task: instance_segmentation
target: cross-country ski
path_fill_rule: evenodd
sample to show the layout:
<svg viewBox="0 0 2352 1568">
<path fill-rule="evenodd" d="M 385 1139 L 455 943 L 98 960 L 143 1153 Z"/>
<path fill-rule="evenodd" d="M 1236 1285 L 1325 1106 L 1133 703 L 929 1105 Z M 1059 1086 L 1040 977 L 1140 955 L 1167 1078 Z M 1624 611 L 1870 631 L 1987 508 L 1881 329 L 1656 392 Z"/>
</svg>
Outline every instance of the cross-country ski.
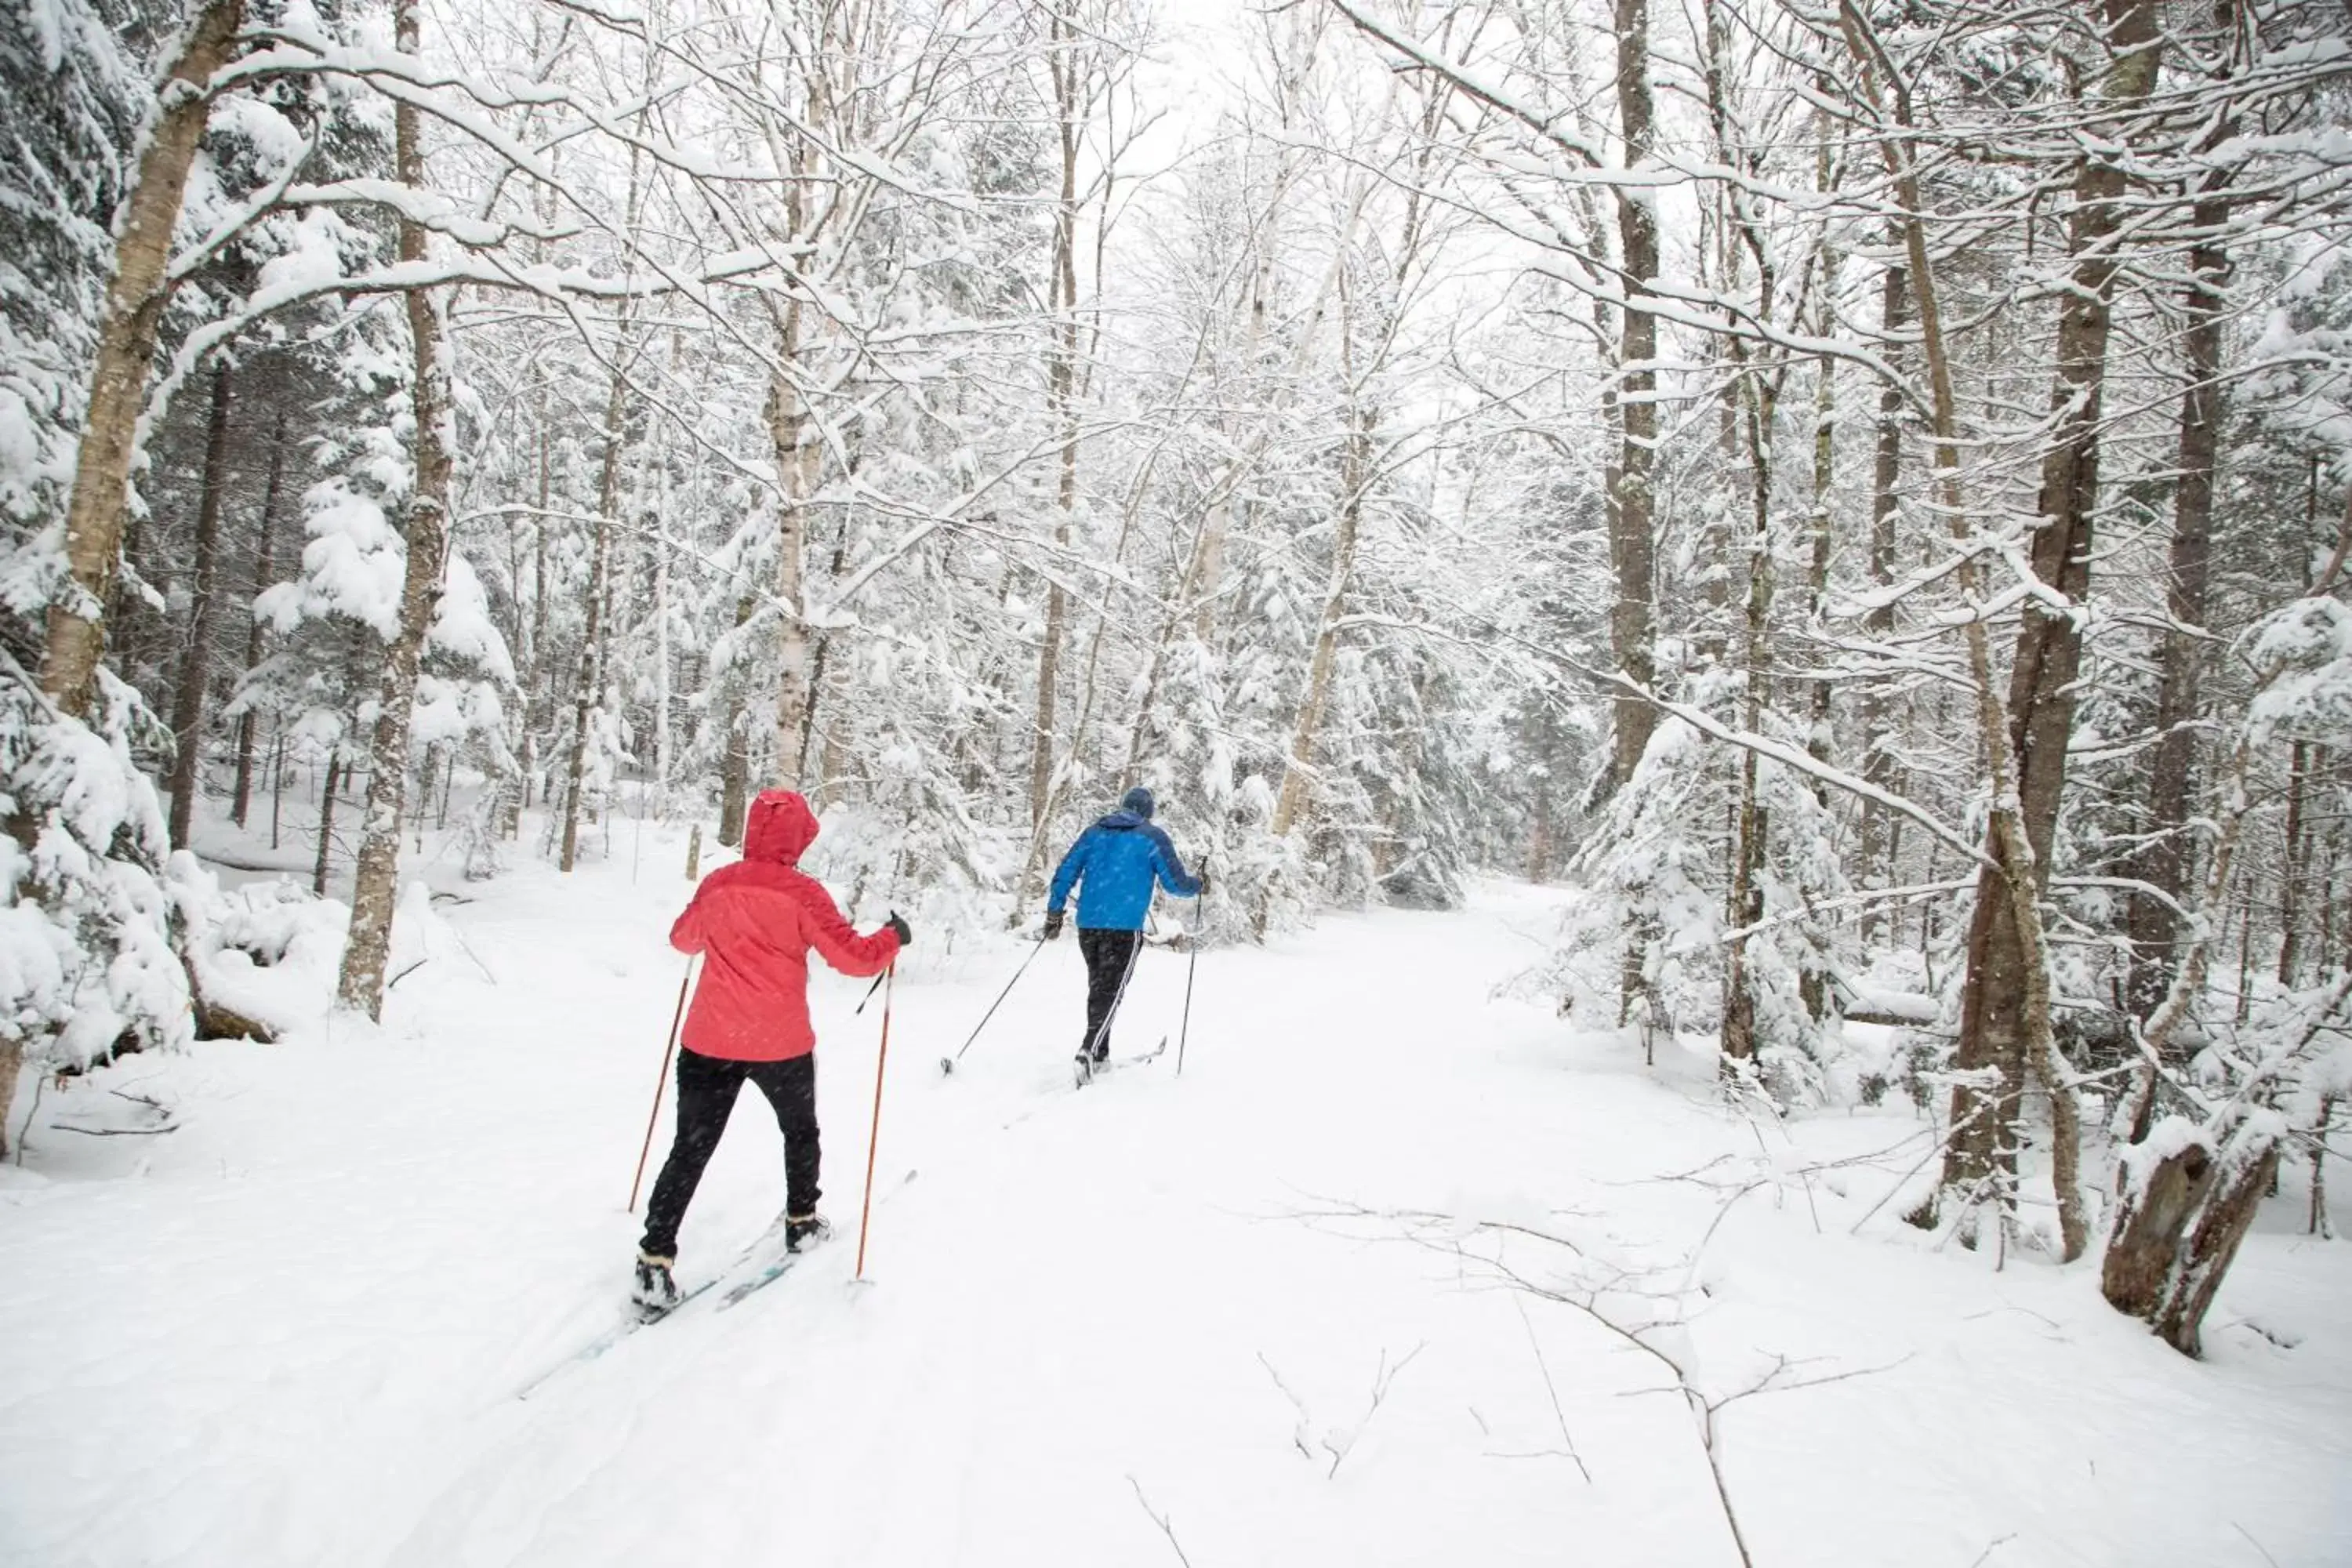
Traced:
<svg viewBox="0 0 2352 1568">
<path fill-rule="evenodd" d="M 528 1398 L 569 1368 L 599 1360 L 631 1335 L 666 1321 L 720 1285 L 730 1287 L 719 1299 L 721 1307 L 731 1304 L 783 1272 L 799 1256 L 782 1249 L 786 1221 L 781 1215 L 761 1236 L 742 1248 L 729 1265 L 657 1302 L 633 1298 L 615 1323 L 528 1381 L 517 1392 L 517 1398 Z"/>
<path fill-rule="evenodd" d="M 1116 1070 L 1143 1065 L 1158 1059 L 1167 1051 L 1170 1037 L 1163 1036 L 1155 1047 L 1147 1051 L 1129 1056 L 1109 1056 L 1098 1061 L 1087 1057 L 1076 1061 L 1074 1074 L 1076 1087 L 1082 1088 Z"/>
</svg>

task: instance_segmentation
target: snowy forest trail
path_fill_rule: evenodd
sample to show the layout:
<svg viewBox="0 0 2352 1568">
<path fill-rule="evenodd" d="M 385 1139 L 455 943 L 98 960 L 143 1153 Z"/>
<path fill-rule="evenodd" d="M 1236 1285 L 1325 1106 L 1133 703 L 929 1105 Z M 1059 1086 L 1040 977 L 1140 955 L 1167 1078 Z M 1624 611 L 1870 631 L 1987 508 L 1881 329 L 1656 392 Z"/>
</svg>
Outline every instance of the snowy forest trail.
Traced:
<svg viewBox="0 0 2352 1568">
<path fill-rule="evenodd" d="M 1024 955 L 924 930 L 896 987 L 868 1276 L 850 1284 L 881 1005 L 839 976 L 814 985 L 832 1244 L 731 1311 L 709 1298 L 517 1400 L 514 1393 L 614 1321 L 636 1223 L 620 1211 L 681 968 L 661 940 L 684 890 L 662 836 L 633 888 L 625 854 L 565 879 L 530 866 L 420 922 L 381 1034 L 335 1025 L 281 1046 L 206 1045 L 183 1058 L 122 1062 L 50 1101 L 44 1123 L 132 1089 L 170 1105 L 179 1131 L 150 1139 L 37 1136 L 48 1179 L 10 1171 L 0 1201 L 0 1562 L 45 1564 L 1082 1564 L 1738 1563 L 1695 1415 L 1665 1363 L 1580 1308 L 1507 1283 L 1584 1300 L 1676 1362 L 1714 1414 L 1722 1477 L 1757 1565 L 2335 1563 L 2352 1559 L 2352 1334 L 2325 1304 L 2350 1285 L 2342 1254 L 2266 1220 L 2222 1297 L 2204 1363 L 2187 1362 L 2102 1304 L 2091 1273 L 1942 1252 L 1881 1207 L 1929 1136 L 1907 1105 L 1780 1126 L 1726 1110 L 1696 1057 L 1670 1050 L 1656 1067 L 1497 989 L 1540 955 L 1564 894 L 1494 883 L 1464 912 L 1339 916 L 1270 946 L 1201 957 L 1188 1047 L 1076 1090 L 1068 1078 L 1082 992 L 1074 942 L 1047 949 L 952 1078 L 939 1072 Z M 683 1233 L 681 1272 L 714 1269 L 772 1215 L 782 1168 L 765 1107 L 747 1094 Z M 1117 1051 L 1139 1052 L 1179 1026 L 1186 963 L 1150 950 L 1118 1023 Z"/>
</svg>

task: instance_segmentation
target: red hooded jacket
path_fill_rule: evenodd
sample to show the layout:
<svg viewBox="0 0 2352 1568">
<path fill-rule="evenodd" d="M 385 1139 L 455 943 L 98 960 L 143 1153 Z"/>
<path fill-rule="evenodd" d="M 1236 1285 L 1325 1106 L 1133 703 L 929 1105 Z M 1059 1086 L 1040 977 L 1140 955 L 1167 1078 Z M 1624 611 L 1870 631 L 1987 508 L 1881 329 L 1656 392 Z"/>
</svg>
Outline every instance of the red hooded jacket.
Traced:
<svg viewBox="0 0 2352 1568">
<path fill-rule="evenodd" d="M 706 876 L 669 935 L 678 951 L 707 955 L 683 1028 L 686 1048 L 713 1058 L 753 1061 L 781 1060 L 808 1054 L 815 1043 L 806 999 L 809 949 L 815 948 L 835 969 L 851 975 L 875 975 L 898 953 L 898 937 L 887 928 L 862 938 L 844 918 L 822 885 L 795 868 L 819 827 L 805 800 L 794 792 L 773 790 L 761 792 L 749 809 L 742 860 Z"/>
</svg>

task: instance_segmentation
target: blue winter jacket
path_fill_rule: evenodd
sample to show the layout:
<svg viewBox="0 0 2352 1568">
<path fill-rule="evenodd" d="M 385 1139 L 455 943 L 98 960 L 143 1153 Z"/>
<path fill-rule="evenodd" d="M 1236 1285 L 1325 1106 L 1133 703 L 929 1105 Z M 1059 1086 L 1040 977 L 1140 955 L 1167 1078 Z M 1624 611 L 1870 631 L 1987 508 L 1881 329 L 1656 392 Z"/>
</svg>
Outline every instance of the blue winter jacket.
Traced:
<svg viewBox="0 0 2352 1568">
<path fill-rule="evenodd" d="M 1061 913 L 1075 885 L 1079 888 L 1077 923 L 1082 930 L 1142 931 L 1157 883 L 1177 897 L 1197 897 L 1202 885 L 1187 871 L 1167 835 L 1146 817 L 1124 809 L 1100 818 L 1079 837 L 1059 864 L 1050 888 L 1048 911 Z"/>
</svg>

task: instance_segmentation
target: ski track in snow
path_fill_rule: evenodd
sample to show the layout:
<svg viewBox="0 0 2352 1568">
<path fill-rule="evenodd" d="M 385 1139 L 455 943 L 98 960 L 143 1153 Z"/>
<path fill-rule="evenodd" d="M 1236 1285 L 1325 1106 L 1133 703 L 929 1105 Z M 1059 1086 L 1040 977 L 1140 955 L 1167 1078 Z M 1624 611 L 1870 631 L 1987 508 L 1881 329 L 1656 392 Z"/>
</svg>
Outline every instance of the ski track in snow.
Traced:
<svg viewBox="0 0 2352 1568">
<path fill-rule="evenodd" d="M 1601 1303 L 1623 1321 L 1678 1300 L 1686 1321 L 1652 1335 L 1715 1401 L 1780 1375 L 1842 1380 L 1734 1398 L 1717 1415 L 1722 1467 L 1758 1568 L 2352 1563 L 2352 1248 L 2302 1237 L 2294 1190 L 2273 1205 L 2209 1321 L 2207 1362 L 2184 1361 L 2103 1305 L 2093 1268 L 1969 1257 L 1880 1214 L 1849 1236 L 1925 1145 L 1846 1169 L 1801 1171 L 1922 1133 L 1908 1106 L 1762 1126 L 1716 1103 L 1702 1059 L 1674 1051 L 1655 1068 L 1494 989 L 1537 956 L 1563 894 L 1496 883 L 1465 914 L 1341 915 L 1271 947 L 1202 957 L 1188 1051 L 1070 1088 L 1083 986 L 1074 942 L 1045 953 L 951 1079 L 938 1073 L 1022 956 L 923 931 L 897 987 L 867 1284 L 851 1284 L 880 1003 L 852 1017 L 863 984 L 834 976 L 815 984 L 832 1243 L 731 1311 L 712 1295 L 518 1401 L 513 1392 L 616 1320 L 637 1224 L 620 1211 L 681 968 L 662 938 L 685 892 L 669 836 L 656 833 L 634 889 L 624 855 L 566 881 L 532 864 L 443 911 L 481 965 L 441 937 L 373 1030 L 322 1023 L 279 1047 L 212 1043 L 179 1059 L 130 1059 L 43 1105 L 31 1170 L 0 1176 L 0 1563 L 50 1565 L 990 1564 L 1173 1564 L 1161 1514 L 1193 1568 L 1275 1563 L 1737 1564 L 1693 1415 L 1664 1366 L 1570 1307 L 1500 1288 L 1495 1239 L 1461 1226 L 1306 1217 L 1331 1205 L 1440 1212 L 1552 1230 L 1583 1255 L 1518 1237 L 1498 1256 L 1529 1282 L 1579 1292 L 1611 1268 L 1640 1278 Z M 766 1106 L 747 1093 L 683 1233 L 681 1271 L 717 1268 L 773 1215 L 782 1178 Z M 160 1138 L 86 1138 L 41 1129 L 58 1108 L 131 1085 L 173 1104 L 183 1126 Z M 1137 973 L 1115 1049 L 1141 1051 L 1178 1022 L 1184 960 L 1153 950 Z"/>
</svg>

